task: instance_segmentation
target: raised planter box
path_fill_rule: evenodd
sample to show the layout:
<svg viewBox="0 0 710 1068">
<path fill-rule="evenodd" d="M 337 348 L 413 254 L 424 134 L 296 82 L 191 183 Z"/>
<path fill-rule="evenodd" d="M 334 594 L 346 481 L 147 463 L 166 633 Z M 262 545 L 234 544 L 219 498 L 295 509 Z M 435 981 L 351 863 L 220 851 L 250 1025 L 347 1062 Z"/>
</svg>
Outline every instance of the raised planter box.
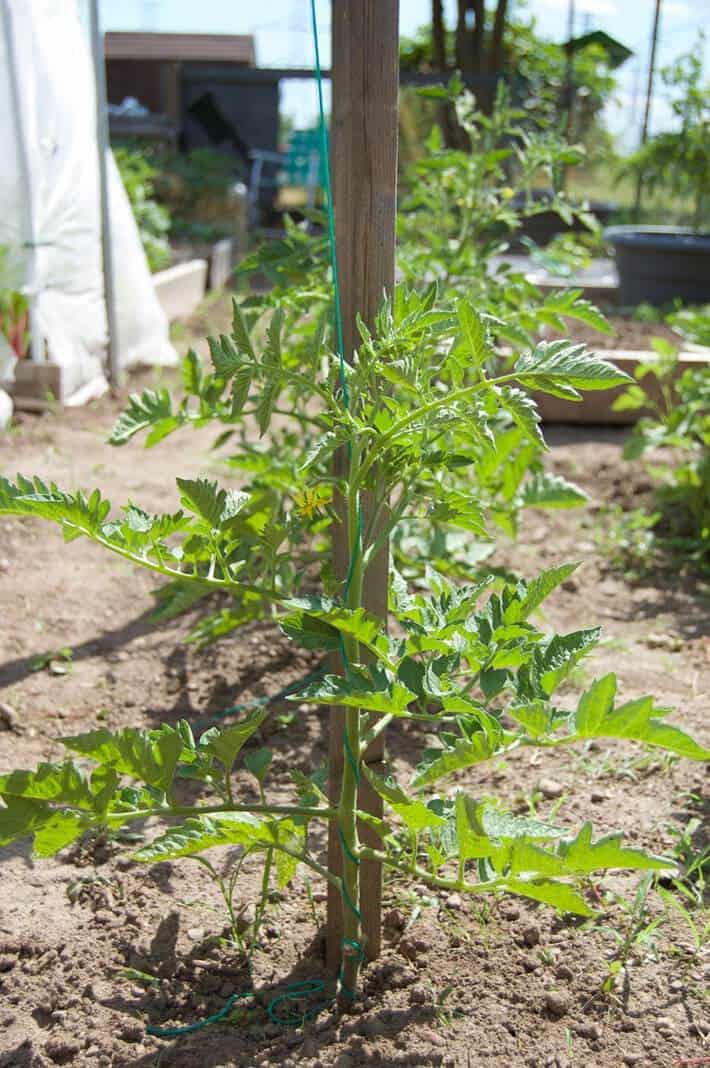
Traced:
<svg viewBox="0 0 710 1068">
<path fill-rule="evenodd" d="M 643 415 L 649 414 L 648 410 L 624 411 L 613 411 L 612 406 L 616 398 L 625 392 L 625 386 L 609 390 L 584 393 L 580 402 L 572 402 L 542 393 L 534 394 L 542 419 L 545 423 L 632 425 Z M 632 376 L 638 365 L 655 359 L 655 353 L 647 351 L 616 350 L 602 353 L 605 357 Z M 685 351 L 679 354 L 676 377 L 680 377 L 685 370 L 695 367 L 710 367 L 710 349 L 700 351 Z M 660 397 L 656 378 L 651 374 L 641 379 L 641 384 L 650 395 Z"/>
<path fill-rule="evenodd" d="M 614 247 L 619 278 L 619 300 L 622 305 L 635 305 L 643 303 L 659 306 L 679 299 L 686 303 L 699 304 L 710 302 L 710 233 L 695 233 L 689 229 L 665 227 L 647 227 L 621 226 L 611 228 L 605 232 L 605 237 Z"/>
<path fill-rule="evenodd" d="M 205 259 L 208 263 L 206 288 L 210 290 L 227 288 L 232 280 L 237 251 L 237 242 L 234 238 L 228 237 L 211 243 L 175 243 L 172 248 L 175 266 L 184 264 L 199 259 Z"/>
<path fill-rule="evenodd" d="M 14 369 L 14 380 L 2 383 L 2 388 L 6 390 L 12 398 L 15 409 L 26 411 L 44 411 L 61 402 L 63 394 L 62 383 L 62 368 L 57 364 L 49 361 L 41 363 L 26 358 L 18 361 Z"/>
<path fill-rule="evenodd" d="M 206 287 L 208 264 L 205 259 L 195 259 L 168 268 L 153 275 L 155 291 L 162 308 L 169 322 L 187 319 L 192 315 L 204 298 Z"/>
</svg>

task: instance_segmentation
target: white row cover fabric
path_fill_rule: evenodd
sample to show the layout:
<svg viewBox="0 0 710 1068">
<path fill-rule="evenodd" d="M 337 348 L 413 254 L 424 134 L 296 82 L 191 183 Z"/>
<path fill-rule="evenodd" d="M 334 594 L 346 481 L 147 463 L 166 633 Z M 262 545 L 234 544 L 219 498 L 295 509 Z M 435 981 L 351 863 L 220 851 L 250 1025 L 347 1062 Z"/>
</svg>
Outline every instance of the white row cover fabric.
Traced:
<svg viewBox="0 0 710 1068">
<path fill-rule="evenodd" d="M 8 246 L 16 267 L 15 286 L 36 295 L 36 321 L 46 341 L 49 358 L 62 366 L 63 403 L 82 403 L 106 389 L 104 369 L 107 334 L 102 265 L 98 159 L 95 106 L 95 82 L 88 40 L 75 0 L 0 0 L 8 16 L 0 26 L 9 27 L 13 48 L 9 50 L 4 31 L 0 35 L 0 140 L 4 157 L 0 173 L 0 246 Z M 137 364 L 174 364 L 178 358 L 168 338 L 168 323 L 159 305 L 133 215 L 114 160 L 109 158 L 109 197 L 116 306 L 118 363 L 122 370 Z M 19 124 L 13 102 L 9 58 L 13 51 L 19 95 Z M 22 184 L 21 156 L 24 146 L 29 174 L 29 185 Z"/>
</svg>

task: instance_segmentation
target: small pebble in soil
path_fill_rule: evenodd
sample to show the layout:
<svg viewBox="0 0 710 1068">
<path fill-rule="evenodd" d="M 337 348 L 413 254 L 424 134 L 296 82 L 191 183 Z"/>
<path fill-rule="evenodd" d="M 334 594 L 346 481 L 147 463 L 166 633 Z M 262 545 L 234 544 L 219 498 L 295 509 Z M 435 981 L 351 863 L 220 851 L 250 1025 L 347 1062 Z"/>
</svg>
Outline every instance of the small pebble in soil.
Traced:
<svg viewBox="0 0 710 1068">
<path fill-rule="evenodd" d="M 631 1068 L 640 1065 L 643 1061 L 643 1055 L 638 1053 L 629 1053 L 623 1055 L 623 1063 Z"/>
<path fill-rule="evenodd" d="M 191 941 L 195 941 L 197 942 L 203 940 L 205 936 L 205 929 L 200 927 L 192 927 L 187 930 L 187 936 Z"/>
<path fill-rule="evenodd" d="M 540 943 L 540 928 L 533 924 L 528 924 L 522 931 L 522 938 L 525 945 L 530 948 L 534 947 Z"/>
<path fill-rule="evenodd" d="M 17 730 L 19 726 L 19 718 L 13 708 L 8 703 L 0 702 L 0 730 Z"/>
<path fill-rule="evenodd" d="M 551 778 L 544 778 L 539 781 L 538 787 L 540 791 L 546 799 L 555 799 L 559 797 L 563 794 L 565 788 L 562 784 Z"/>
<path fill-rule="evenodd" d="M 46 1045 L 45 1050 L 51 1061 L 58 1064 L 70 1064 L 76 1057 L 79 1053 L 81 1048 L 78 1042 L 68 1038 L 59 1036 L 55 1038 L 50 1038 Z"/>
<path fill-rule="evenodd" d="M 561 980 L 565 980 L 569 981 L 573 979 L 573 972 L 566 964 L 561 964 L 556 967 L 555 972 L 556 977 Z"/>
<path fill-rule="evenodd" d="M 144 1036 L 144 1029 L 138 1024 L 131 1023 L 123 1026 L 119 1032 L 119 1038 L 127 1043 L 137 1043 L 141 1042 Z"/>
<path fill-rule="evenodd" d="M 591 791 L 590 799 L 592 803 L 601 803 L 607 799 L 607 795 L 602 791 L 598 790 Z"/>
<path fill-rule="evenodd" d="M 556 1018 L 560 1018 L 566 1014 L 568 1010 L 568 998 L 564 993 L 556 991 L 550 991 L 545 994 L 544 1004 L 547 1011 Z"/>
<path fill-rule="evenodd" d="M 458 893 L 452 893 L 447 896 L 446 901 L 447 907 L 456 910 L 463 908 L 463 900 Z"/>
<path fill-rule="evenodd" d="M 592 1041 L 598 1041 L 601 1037 L 602 1033 L 600 1027 L 595 1023 L 580 1024 L 576 1029 L 577 1034 Z"/>
<path fill-rule="evenodd" d="M 384 926 L 396 931 L 400 931 L 403 930 L 406 924 L 406 917 L 403 911 L 398 908 L 393 908 L 386 913 L 384 917 Z"/>
</svg>

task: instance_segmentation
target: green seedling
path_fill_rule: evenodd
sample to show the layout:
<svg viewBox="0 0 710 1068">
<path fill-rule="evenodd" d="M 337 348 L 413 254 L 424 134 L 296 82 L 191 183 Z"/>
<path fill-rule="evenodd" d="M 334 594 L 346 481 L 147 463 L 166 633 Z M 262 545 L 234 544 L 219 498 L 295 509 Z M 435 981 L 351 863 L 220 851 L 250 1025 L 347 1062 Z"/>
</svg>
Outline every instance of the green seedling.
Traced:
<svg viewBox="0 0 710 1068">
<path fill-rule="evenodd" d="M 45 653 L 33 658 L 31 666 L 33 671 L 37 672 L 47 669 L 52 675 L 66 675 L 72 670 L 73 664 L 73 653 L 72 649 L 68 647 L 67 647 Z"/>
</svg>

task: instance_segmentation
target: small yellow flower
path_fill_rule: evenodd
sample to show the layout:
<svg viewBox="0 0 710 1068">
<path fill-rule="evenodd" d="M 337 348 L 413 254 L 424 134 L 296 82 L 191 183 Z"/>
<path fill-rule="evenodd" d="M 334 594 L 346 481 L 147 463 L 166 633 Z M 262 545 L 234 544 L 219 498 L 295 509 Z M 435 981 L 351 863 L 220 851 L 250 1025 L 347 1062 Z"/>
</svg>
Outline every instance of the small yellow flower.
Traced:
<svg viewBox="0 0 710 1068">
<path fill-rule="evenodd" d="M 503 187 L 501 191 L 502 198 L 505 200 L 509 200 L 514 196 L 514 192 L 513 188 L 509 187 Z"/>
<path fill-rule="evenodd" d="M 309 519 L 319 514 L 326 502 L 327 498 L 327 492 L 322 489 L 315 489 L 306 487 L 303 491 L 296 493 L 294 497 L 294 503 L 295 509 L 301 518 Z"/>
</svg>

